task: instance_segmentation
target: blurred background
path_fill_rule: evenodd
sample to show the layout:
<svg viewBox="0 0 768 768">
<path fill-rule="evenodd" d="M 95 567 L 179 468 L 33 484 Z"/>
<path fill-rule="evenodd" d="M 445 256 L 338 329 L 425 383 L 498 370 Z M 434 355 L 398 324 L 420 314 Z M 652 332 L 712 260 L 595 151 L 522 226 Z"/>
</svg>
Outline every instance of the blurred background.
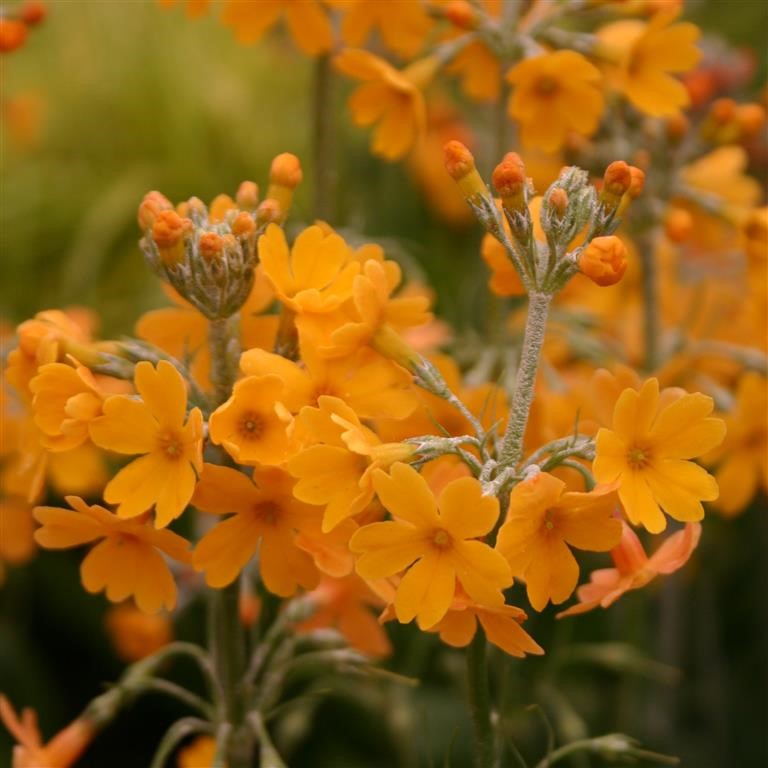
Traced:
<svg viewBox="0 0 768 768">
<path fill-rule="evenodd" d="M 141 312 L 164 304 L 158 282 L 144 265 L 137 243 L 136 208 L 146 190 L 159 189 L 172 200 L 233 194 L 244 178 L 265 184 L 271 157 L 286 150 L 301 157 L 306 173 L 288 227 L 296 229 L 312 221 L 312 170 L 308 129 L 312 63 L 278 35 L 249 47 L 240 46 L 213 13 L 191 21 L 177 8 L 167 10 L 150 1 L 94 2 L 48 2 L 48 16 L 19 51 L 1 57 L 2 150 L 0 158 L 0 319 L 12 325 L 44 308 L 87 304 L 98 312 L 103 337 L 129 333 Z M 559 740 L 623 730 L 655 751 L 681 756 L 684 765 L 705 768 L 768 766 L 768 517 L 763 499 L 734 521 L 709 515 L 699 550 L 688 567 L 658 587 L 628 595 L 611 611 L 557 623 L 551 610 L 531 617 L 525 628 L 547 649 L 546 657 L 521 661 L 494 654 L 494 679 L 502 689 L 504 730 L 524 755 L 542 754 L 551 728 Z M 423 681 L 416 689 L 386 680 L 345 682 L 301 716 L 280 722 L 276 738 L 290 767 L 468 766 L 468 736 L 462 697 L 463 657 L 432 637 L 389 626 L 398 652 L 385 667 Z M 46 736 L 68 721 L 123 668 L 104 631 L 105 599 L 87 595 L 78 584 L 79 554 L 40 552 L 28 566 L 10 571 L 0 590 L 0 687 L 16 704 L 36 706 Z M 429 207 L 407 164 L 389 165 L 368 154 L 368 132 L 354 128 L 343 106 L 350 85 L 340 81 L 334 90 L 337 191 L 333 224 L 355 236 L 377 240 L 414 275 L 433 285 L 439 297 L 438 312 L 460 330 L 471 326 L 485 295 L 486 270 L 477 256 L 481 230 L 464 216 L 447 221 Z M 146 697 L 99 737 L 81 763 L 92 768 L 139 768 L 148 765 L 160 734 L 183 712 L 158 697 Z M 754 97 L 765 78 L 768 5 L 759 0 L 711 1 L 688 4 L 690 19 L 756 56 L 754 84 L 742 95 Z M 199 605 L 180 612 L 176 635 L 194 639 L 199 626 Z M 492 120 L 490 108 L 473 106 L 464 113 L 480 141 Z M 10 766 L 8 734 L 0 727 L 0 767 Z M 573 766 L 601 765 L 585 758 Z"/>
</svg>

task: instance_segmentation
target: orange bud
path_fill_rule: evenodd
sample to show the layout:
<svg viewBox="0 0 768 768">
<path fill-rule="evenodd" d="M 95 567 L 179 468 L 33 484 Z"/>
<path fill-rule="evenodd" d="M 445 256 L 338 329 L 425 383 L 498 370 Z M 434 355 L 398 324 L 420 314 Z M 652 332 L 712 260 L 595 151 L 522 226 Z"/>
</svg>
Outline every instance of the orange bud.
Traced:
<svg viewBox="0 0 768 768">
<path fill-rule="evenodd" d="M 444 11 L 446 19 L 456 27 L 465 30 L 474 30 L 478 25 L 479 18 L 477 13 L 467 0 L 450 0 Z"/>
<path fill-rule="evenodd" d="M 763 126 L 766 120 L 766 111 L 761 105 L 754 103 L 748 103 L 739 106 L 736 113 L 736 120 L 741 130 L 742 136 L 748 138 L 757 135 Z"/>
<path fill-rule="evenodd" d="M 453 180 L 459 181 L 476 168 L 474 158 L 469 149 L 462 143 L 456 140 L 450 140 L 443 147 L 445 168 Z"/>
<path fill-rule="evenodd" d="M 259 194 L 258 186 L 252 181 L 243 181 L 240 185 L 236 194 L 236 204 L 242 209 L 252 210 L 256 208 L 258 204 Z"/>
<path fill-rule="evenodd" d="M 556 213 L 558 217 L 564 217 L 568 204 L 568 195 L 564 189 L 558 187 L 553 189 L 548 198 L 548 202 L 551 207 Z"/>
<path fill-rule="evenodd" d="M 630 167 L 625 161 L 613 161 L 606 169 L 603 179 L 603 194 L 619 200 L 629 189 L 632 179 Z"/>
<path fill-rule="evenodd" d="M 725 124 L 731 122 L 735 118 L 736 112 L 736 103 L 733 99 L 727 98 L 721 98 L 714 101 L 711 106 L 709 117 L 719 124 Z"/>
<path fill-rule="evenodd" d="M 173 210 L 172 204 L 163 194 L 158 191 L 150 191 L 144 197 L 139 206 L 137 220 L 142 233 L 152 227 L 159 213 L 164 210 Z"/>
<path fill-rule="evenodd" d="M 0 53 L 5 53 L 10 52 L 22 46 L 26 40 L 27 34 L 27 27 L 23 22 L 14 19 L 0 18 Z"/>
<path fill-rule="evenodd" d="M 509 210 L 522 210 L 525 206 L 525 191 L 526 179 L 524 163 L 517 153 L 512 152 L 506 154 L 502 160 L 495 168 L 492 175 L 492 181 L 502 200 L 503 206 Z"/>
<path fill-rule="evenodd" d="M 194 217 L 200 220 L 202 220 L 208 216 L 208 210 L 204 203 L 200 198 L 193 196 L 184 203 L 180 203 L 177 207 L 177 211 L 181 216 Z"/>
<path fill-rule="evenodd" d="M 287 188 L 291 190 L 295 189 L 302 180 L 303 175 L 299 159 L 294 155 L 290 153 L 282 153 L 273 159 L 270 170 L 270 182 L 272 184 Z"/>
<path fill-rule="evenodd" d="M 209 207 L 208 215 L 210 223 L 218 223 L 224 220 L 228 211 L 236 209 L 235 201 L 229 196 L 225 194 L 221 194 L 216 196 Z"/>
<path fill-rule="evenodd" d="M 164 210 L 159 212 L 152 228 L 152 238 L 159 250 L 162 261 L 167 265 L 179 264 L 184 259 L 184 247 L 183 240 L 185 232 L 191 227 L 191 220 L 180 217 L 175 210 Z"/>
<path fill-rule="evenodd" d="M 637 198 L 643 191 L 645 183 L 645 172 L 638 167 L 630 165 L 631 181 L 629 188 L 627 191 L 627 196 L 631 199 Z"/>
<path fill-rule="evenodd" d="M 673 141 L 678 141 L 685 137 L 690 128 L 690 122 L 681 112 L 667 119 L 666 126 L 666 132 L 669 139 Z"/>
<path fill-rule="evenodd" d="M 672 207 L 667 213 L 664 220 L 665 233 L 668 239 L 673 242 L 678 243 L 684 242 L 689 239 L 693 229 L 693 219 L 690 213 L 686 210 L 682 208 Z"/>
<path fill-rule="evenodd" d="M 267 198 L 259 204 L 256 213 L 258 224 L 263 224 L 277 222 L 281 220 L 283 215 L 281 207 L 277 200 L 271 198 Z"/>
<path fill-rule="evenodd" d="M 204 233 L 199 240 L 199 251 L 203 258 L 209 261 L 219 258 L 222 253 L 224 243 L 222 238 L 218 233 L 208 231 Z"/>
<path fill-rule="evenodd" d="M 613 285 L 620 281 L 627 269 L 626 246 L 618 237 L 612 235 L 594 238 L 581 253 L 578 262 L 579 270 L 599 286 L 604 287 Z"/>
<path fill-rule="evenodd" d="M 29 27 L 35 26 L 41 23 L 47 17 L 47 9 L 45 5 L 37 0 L 27 0 L 27 2 L 23 5 L 19 14 L 20 20 Z"/>
<path fill-rule="evenodd" d="M 252 234 L 255 230 L 256 226 L 252 215 L 244 211 L 241 211 L 231 224 L 232 234 L 242 237 L 246 237 Z"/>
</svg>

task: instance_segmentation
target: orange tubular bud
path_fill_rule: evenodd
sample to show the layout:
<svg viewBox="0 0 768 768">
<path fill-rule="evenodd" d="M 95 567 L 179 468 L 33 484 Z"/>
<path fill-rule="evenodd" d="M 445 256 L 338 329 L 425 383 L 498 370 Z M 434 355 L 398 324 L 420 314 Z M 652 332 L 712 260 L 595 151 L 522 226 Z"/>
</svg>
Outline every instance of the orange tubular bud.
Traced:
<svg viewBox="0 0 768 768">
<path fill-rule="evenodd" d="M 625 161 L 613 161 L 606 169 L 603 179 L 603 193 L 619 199 L 627 192 L 631 184 L 632 179 L 630 167 Z"/>
<path fill-rule="evenodd" d="M 283 217 L 283 213 L 280 205 L 277 200 L 271 198 L 267 198 L 259 204 L 256 213 L 256 220 L 259 225 L 263 224 L 280 222 Z"/>
<path fill-rule="evenodd" d="M 600 287 L 610 286 L 619 282 L 627 269 L 626 246 L 618 237 L 612 235 L 594 238 L 581 253 L 578 262 L 578 269 Z"/>
<path fill-rule="evenodd" d="M 139 205 L 137 218 L 139 227 L 143 233 L 152 227 L 160 212 L 173 209 L 171 202 L 161 193 L 157 191 L 150 191 L 144 197 Z"/>
<path fill-rule="evenodd" d="M 234 200 L 229 196 L 225 194 L 221 194 L 216 196 L 209 207 L 208 214 L 210 223 L 219 223 L 223 221 L 229 211 L 237 208 Z"/>
<path fill-rule="evenodd" d="M 635 166 L 629 166 L 631 177 L 631 182 L 626 195 L 631 199 L 636 199 L 643 191 L 645 183 L 645 172 L 641 169 Z"/>
<path fill-rule="evenodd" d="M 255 231 L 256 225 L 252 215 L 242 210 L 236 217 L 232 223 L 231 228 L 233 234 L 239 237 L 248 237 Z"/>
<path fill-rule="evenodd" d="M 200 237 L 198 246 L 201 256 L 208 261 L 211 261 L 220 258 L 223 250 L 223 240 L 221 236 L 214 232 L 206 232 Z"/>
<path fill-rule="evenodd" d="M 13 19 L 0 18 L 0 53 L 6 53 L 15 50 L 23 45 L 27 36 L 27 27 L 23 22 Z"/>
<path fill-rule="evenodd" d="M 159 212 L 153 225 L 151 235 L 160 253 L 161 259 L 166 266 L 171 266 L 181 263 L 184 258 L 184 235 L 191 225 L 189 219 L 182 218 L 175 210 L 164 210 Z"/>
<path fill-rule="evenodd" d="M 451 178 L 456 181 L 463 196 L 467 200 L 478 195 L 487 196 L 488 192 L 487 188 L 476 168 L 474 158 L 469 149 L 459 141 L 451 140 L 444 145 L 444 162 L 446 170 Z"/>
<path fill-rule="evenodd" d="M 477 13 L 467 0 L 451 0 L 444 9 L 445 17 L 448 21 L 459 29 L 468 30 L 472 30 L 478 27 L 479 18 Z"/>
<path fill-rule="evenodd" d="M 553 189 L 548 198 L 548 203 L 557 215 L 558 217 L 562 218 L 565 214 L 568 204 L 568 196 L 565 190 L 560 187 Z"/>
<path fill-rule="evenodd" d="M 682 243 L 689 239 L 693 229 L 693 219 L 690 213 L 686 209 L 673 207 L 667 213 L 664 220 L 664 227 L 666 236 L 671 242 L 678 243 Z"/>
<path fill-rule="evenodd" d="M 239 208 L 246 210 L 255 210 L 258 205 L 259 199 L 259 190 L 257 184 L 251 181 L 243 181 L 240 185 L 236 194 L 236 202 Z"/>
<path fill-rule="evenodd" d="M 735 118 L 739 126 L 742 137 L 747 138 L 751 138 L 759 133 L 766 121 L 766 111 L 761 105 L 754 103 L 749 103 L 738 106 Z"/>
<path fill-rule="evenodd" d="M 492 180 L 494 186 L 501 197 L 503 206 L 507 209 L 521 211 L 525 206 L 525 193 L 526 179 L 524 163 L 517 153 L 512 152 L 506 154 L 502 160 L 493 171 Z"/>
<path fill-rule="evenodd" d="M 295 155 L 288 153 L 282 153 L 273 159 L 270 171 L 270 184 L 266 195 L 277 202 L 284 218 L 291 207 L 294 191 L 301 181 L 303 176 L 299 160 Z"/>
</svg>

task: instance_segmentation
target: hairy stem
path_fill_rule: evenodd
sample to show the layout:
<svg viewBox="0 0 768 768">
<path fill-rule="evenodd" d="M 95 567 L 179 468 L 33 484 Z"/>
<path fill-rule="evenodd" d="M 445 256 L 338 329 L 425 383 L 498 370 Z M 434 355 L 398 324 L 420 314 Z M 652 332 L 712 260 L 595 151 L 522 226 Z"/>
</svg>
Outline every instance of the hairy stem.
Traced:
<svg viewBox="0 0 768 768">
<path fill-rule="evenodd" d="M 529 304 L 522 352 L 517 374 L 511 410 L 507 427 L 502 444 L 499 468 L 517 466 L 523 455 L 523 439 L 533 396 L 541 349 L 543 344 L 549 307 L 552 296 L 546 293 L 532 292 L 529 296 Z"/>
<path fill-rule="evenodd" d="M 230 331 L 229 318 L 218 318 L 210 321 L 208 338 L 211 357 L 211 380 L 215 389 L 215 403 L 217 407 L 230 397 L 233 385 L 237 376 L 238 340 Z"/>
</svg>

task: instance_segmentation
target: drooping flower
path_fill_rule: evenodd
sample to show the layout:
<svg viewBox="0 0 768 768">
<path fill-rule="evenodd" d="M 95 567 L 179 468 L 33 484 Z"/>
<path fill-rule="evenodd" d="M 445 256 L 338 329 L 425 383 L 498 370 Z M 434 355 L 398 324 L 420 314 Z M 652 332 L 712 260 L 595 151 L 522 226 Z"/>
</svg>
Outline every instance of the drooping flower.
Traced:
<svg viewBox="0 0 768 768">
<path fill-rule="evenodd" d="M 596 489 L 590 493 L 568 492 L 564 482 L 546 472 L 540 472 L 516 485 L 510 495 L 507 518 L 498 535 L 496 546 L 510 564 L 513 574 L 524 578 L 530 603 L 538 611 L 543 610 L 550 601 L 556 604 L 565 601 L 572 593 L 578 581 L 579 566 L 569 547 L 590 551 L 609 551 L 618 541 L 621 534 L 621 524 L 613 515 L 616 504 L 614 490 L 611 486 Z"/>
<path fill-rule="evenodd" d="M 295 545 L 297 531 L 316 528 L 319 524 L 320 510 L 295 498 L 293 492 L 294 480 L 285 472 L 276 468 L 267 467 L 255 469 L 252 481 L 239 471 L 206 463 L 193 500 L 194 505 L 203 511 L 215 514 L 234 514 L 212 528 L 197 545 L 193 559 L 194 568 L 205 573 L 206 584 L 217 589 L 233 582 L 258 550 L 259 556 L 259 571 L 264 584 L 272 593 L 285 597 L 293 595 L 299 586 L 309 590 L 316 586 L 319 576 L 310 556 Z"/>
<path fill-rule="evenodd" d="M 701 34 L 697 26 L 688 22 L 671 24 L 679 13 L 678 9 L 657 11 L 647 23 L 637 20 L 623 20 L 614 22 L 600 28 L 597 33 L 603 53 L 616 64 L 608 69 L 613 78 L 615 87 L 623 93 L 634 106 L 649 115 L 659 117 L 674 115 L 689 103 L 688 92 L 681 82 L 674 77 L 672 73 L 683 73 L 692 70 L 703 54 L 694 44 Z"/>
<path fill-rule="evenodd" d="M 658 575 L 672 573 L 680 569 L 688 560 L 698 544 L 702 526 L 698 523 L 687 523 L 684 529 L 668 536 L 649 559 L 646 554 L 640 541 L 632 529 L 622 521 L 622 536 L 620 542 L 611 552 L 615 567 L 593 571 L 590 576 L 590 582 L 577 588 L 578 603 L 557 615 L 558 618 L 584 613 L 598 606 L 607 608 L 628 591 L 642 588 Z"/>
<path fill-rule="evenodd" d="M 521 61 L 508 72 L 506 78 L 514 87 L 508 109 L 510 116 L 520 124 L 522 143 L 551 153 L 563 145 L 570 131 L 589 136 L 596 132 L 605 102 L 599 87 L 600 71 L 582 55 L 572 50 L 561 50 Z"/>
<path fill-rule="evenodd" d="M 176 588 L 173 577 L 163 554 L 181 563 L 191 564 L 191 554 L 188 541 L 168 530 L 157 530 L 141 520 L 124 520 L 99 505 L 88 506 L 80 497 L 67 496 L 66 500 L 73 510 L 53 507 L 37 507 L 34 511 L 35 519 L 43 526 L 35 532 L 35 539 L 39 545 L 49 549 L 65 549 L 101 540 L 90 551 L 81 564 L 81 579 L 86 590 L 94 594 L 104 589 L 107 597 L 111 602 L 120 602 L 132 596 L 138 607 L 148 613 L 155 613 L 164 607 L 171 611 L 176 605 Z"/>
<path fill-rule="evenodd" d="M 480 484 L 473 478 L 461 478 L 448 484 L 436 500 L 424 479 L 412 467 L 399 463 L 393 465 L 389 475 L 382 471 L 374 473 L 374 485 L 381 502 L 393 516 L 393 520 L 362 526 L 350 540 L 350 549 L 360 555 L 356 565 L 357 573 L 365 579 L 381 579 L 406 571 L 398 586 L 394 601 L 395 612 L 400 623 L 407 623 L 416 618 L 421 629 L 429 629 L 444 617 L 449 609 L 459 583 L 470 597 L 482 606 L 498 607 L 504 604 L 503 589 L 512 583 L 510 568 L 500 554 L 478 539 L 490 532 L 498 518 L 498 502 L 495 497 L 483 496 Z"/>
<path fill-rule="evenodd" d="M 69 768 L 75 764 L 94 738 L 96 731 L 95 725 L 83 718 L 78 718 L 56 734 L 47 744 L 43 744 L 36 713 L 30 708 L 23 709 L 19 718 L 6 696 L 0 695 L 0 719 L 17 742 L 13 749 L 12 762 L 14 768 Z"/>
<path fill-rule="evenodd" d="M 299 48 L 307 55 L 314 56 L 330 51 L 333 43 L 333 35 L 330 21 L 319 0 L 259 0 L 255 2 L 248 0 L 225 0 L 222 12 L 222 22 L 227 26 L 232 27 L 237 41 L 247 46 L 256 42 L 283 17 L 291 36 Z"/>
<path fill-rule="evenodd" d="M 619 483 L 619 497 L 630 522 L 640 524 L 653 534 L 666 529 L 665 512 L 675 519 L 684 522 L 700 521 L 705 514 L 700 501 L 712 501 L 719 495 L 716 480 L 691 460 L 719 445 L 726 433 L 723 420 L 709 416 L 713 409 L 713 399 L 700 393 L 683 395 L 670 404 L 660 407 L 658 379 L 652 378 L 645 382 L 640 390 L 626 389 L 615 404 L 612 429 L 600 429 L 596 439 L 595 478 L 602 483 Z"/>
<path fill-rule="evenodd" d="M 415 61 L 402 70 L 397 70 L 384 60 L 367 51 L 360 49 L 346 49 L 334 59 L 336 68 L 347 76 L 363 81 L 350 97 L 349 105 L 355 123 L 361 127 L 378 123 L 374 133 L 371 148 L 373 153 L 391 161 L 399 160 L 423 137 L 426 127 L 426 111 L 423 90 L 431 81 L 439 65 L 437 57 L 429 57 Z"/>
<path fill-rule="evenodd" d="M 118 472 L 103 491 L 106 503 L 118 505 L 117 514 L 125 518 L 137 516 L 155 507 L 156 515 L 155 523 L 158 528 L 165 527 L 183 512 L 192 496 L 198 473 L 202 466 L 202 414 L 199 408 L 192 408 L 186 418 L 187 397 L 186 386 L 181 375 L 171 363 L 161 360 L 155 369 L 147 360 L 135 365 L 134 382 L 141 401 L 122 396 L 111 396 L 103 403 L 103 415 L 91 421 L 89 427 L 92 440 L 100 447 L 124 454 L 143 454 Z"/>
</svg>

